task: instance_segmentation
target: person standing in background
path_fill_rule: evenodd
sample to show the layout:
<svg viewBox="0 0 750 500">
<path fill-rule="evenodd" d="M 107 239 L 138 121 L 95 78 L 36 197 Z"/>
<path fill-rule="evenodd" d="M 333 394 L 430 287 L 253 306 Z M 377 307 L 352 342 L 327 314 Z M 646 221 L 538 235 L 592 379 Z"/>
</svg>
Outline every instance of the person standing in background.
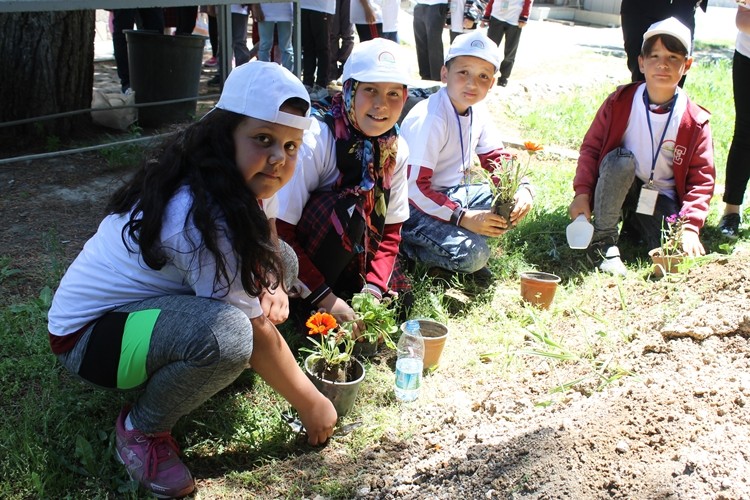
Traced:
<svg viewBox="0 0 750 500">
<path fill-rule="evenodd" d="M 424 80 L 441 81 L 441 70 L 443 66 L 444 52 L 442 34 L 449 8 L 448 0 L 417 0 L 413 15 L 413 27 L 420 78 Z"/>
<path fill-rule="evenodd" d="M 235 67 L 250 61 L 251 57 L 250 51 L 247 45 L 247 38 L 249 15 L 249 4 L 231 4 L 232 47 L 234 56 L 234 63 Z M 224 80 L 220 72 L 207 82 L 208 85 L 221 85 Z M 225 56 L 219 51 L 219 59 Z"/>
<path fill-rule="evenodd" d="M 398 29 L 398 20 L 400 9 L 400 0 L 383 0 L 382 3 L 383 31 L 383 37 L 399 44 Z"/>
<path fill-rule="evenodd" d="M 351 22 L 355 25 L 360 42 L 367 41 L 376 38 L 382 37 L 383 31 L 382 0 L 351 0 L 350 5 L 351 12 L 350 16 Z"/>
<path fill-rule="evenodd" d="M 691 46 L 694 35 L 695 27 L 695 12 L 699 6 L 705 13 L 709 0 L 622 0 L 620 14 L 625 49 L 627 56 L 627 66 L 631 73 L 631 82 L 645 81 L 645 77 L 639 68 L 638 56 L 640 55 L 643 41 L 643 35 L 652 24 L 674 16 L 689 29 L 691 34 Z M 682 87 L 685 81 L 684 76 L 678 85 Z"/>
<path fill-rule="evenodd" d="M 253 16 L 258 22 L 259 43 L 258 60 L 268 62 L 273 61 L 272 52 L 274 41 L 274 30 L 276 30 L 278 38 L 278 45 L 281 51 L 281 65 L 290 71 L 293 71 L 294 59 L 294 51 L 292 43 L 292 30 L 293 6 L 291 2 L 285 3 L 272 3 L 252 4 L 252 10 Z"/>
<path fill-rule="evenodd" d="M 741 207 L 750 175 L 750 96 L 747 91 L 750 81 L 750 7 L 745 3 L 740 3 L 736 15 L 736 25 L 739 31 L 737 35 L 732 70 L 735 116 L 734 132 L 727 160 L 725 187 L 723 198 L 725 205 L 724 213 L 719 224 L 719 229 L 724 236 L 733 239 L 738 238 L 741 221 Z"/>
<path fill-rule="evenodd" d="M 112 15 L 113 33 L 112 31 L 113 49 L 117 71 L 121 84 L 121 89 L 124 94 L 130 92 L 130 78 L 127 43 L 124 30 L 132 30 L 136 24 L 139 29 L 163 32 L 164 26 L 164 20 L 162 8 L 140 8 L 138 9 L 114 9 L 111 11 Z"/>
<path fill-rule="evenodd" d="M 446 22 L 450 30 L 450 42 L 452 43 L 457 36 L 475 29 L 482 18 L 486 7 L 486 0 L 451 0 L 448 18 Z"/>
<path fill-rule="evenodd" d="M 301 35 L 302 65 L 303 71 L 302 80 L 312 100 L 317 101 L 328 96 L 327 86 L 329 82 L 330 56 L 330 17 L 336 13 L 336 0 L 300 0 L 301 14 Z"/>
<path fill-rule="evenodd" d="M 522 31 L 528 20 L 533 0 L 489 0 L 484 13 L 484 19 L 483 26 L 489 20 L 489 27 L 487 33 L 488 37 L 494 41 L 499 46 L 505 36 L 504 58 L 500 66 L 500 75 L 497 80 L 497 86 L 506 87 L 511 74 Z"/>
<path fill-rule="evenodd" d="M 354 46 L 354 25 L 351 21 L 350 16 L 350 0 L 336 0 L 335 13 L 329 16 L 329 52 L 330 60 L 328 76 L 329 80 L 337 80 L 341 76 L 344 64 L 350 55 Z"/>
</svg>

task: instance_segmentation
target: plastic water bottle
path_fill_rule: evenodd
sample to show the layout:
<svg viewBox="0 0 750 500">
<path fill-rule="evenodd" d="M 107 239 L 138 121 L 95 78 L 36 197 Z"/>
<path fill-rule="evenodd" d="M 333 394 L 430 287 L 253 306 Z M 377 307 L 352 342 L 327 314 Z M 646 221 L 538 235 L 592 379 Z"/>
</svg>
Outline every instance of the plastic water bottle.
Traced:
<svg viewBox="0 0 750 500">
<path fill-rule="evenodd" d="M 394 390 L 397 399 L 404 402 L 414 401 L 418 397 L 421 384 L 424 352 L 424 341 L 421 334 L 419 321 L 411 320 L 406 322 L 397 346 L 396 376 Z"/>
</svg>

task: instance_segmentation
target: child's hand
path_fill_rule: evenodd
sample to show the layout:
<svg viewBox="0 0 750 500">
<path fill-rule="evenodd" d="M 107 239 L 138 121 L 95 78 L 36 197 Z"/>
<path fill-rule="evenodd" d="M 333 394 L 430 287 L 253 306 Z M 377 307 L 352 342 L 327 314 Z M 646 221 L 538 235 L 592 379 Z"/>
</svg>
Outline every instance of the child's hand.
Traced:
<svg viewBox="0 0 750 500">
<path fill-rule="evenodd" d="M 531 193 L 528 189 L 522 187 L 515 195 L 514 199 L 515 203 L 515 207 L 511 213 L 511 225 L 516 226 L 528 213 L 533 205 L 533 199 Z"/>
<path fill-rule="evenodd" d="M 569 215 L 571 219 L 575 219 L 581 214 L 585 215 L 586 219 L 590 221 L 591 217 L 590 203 L 588 194 L 581 194 L 576 196 L 569 206 Z"/>
<path fill-rule="evenodd" d="M 289 303 L 288 296 L 280 286 L 273 290 L 264 289 L 259 298 L 264 315 L 275 325 L 283 323 L 289 317 Z"/>
<path fill-rule="evenodd" d="M 330 438 L 334 431 L 338 416 L 333 404 L 324 396 L 316 391 L 311 405 L 307 408 L 297 408 L 301 422 L 308 436 L 308 443 L 311 445 L 319 445 L 323 444 Z"/>
<path fill-rule="evenodd" d="M 683 251 L 689 256 L 694 257 L 705 255 L 705 250 L 699 238 L 699 234 L 686 228 L 683 232 L 681 242 Z"/>
<path fill-rule="evenodd" d="M 467 210 L 460 222 L 461 227 L 478 234 L 490 237 L 499 237 L 509 229 L 507 221 L 504 218 L 492 213 L 488 210 Z"/>
<path fill-rule="evenodd" d="M 317 304 L 320 308 L 334 316 L 334 317 L 339 324 L 349 322 L 353 322 L 352 327 L 352 336 L 355 340 L 362 335 L 361 331 L 364 329 L 364 325 L 360 322 L 354 321 L 357 319 L 357 315 L 348 303 L 331 292 L 322 300 Z"/>
</svg>

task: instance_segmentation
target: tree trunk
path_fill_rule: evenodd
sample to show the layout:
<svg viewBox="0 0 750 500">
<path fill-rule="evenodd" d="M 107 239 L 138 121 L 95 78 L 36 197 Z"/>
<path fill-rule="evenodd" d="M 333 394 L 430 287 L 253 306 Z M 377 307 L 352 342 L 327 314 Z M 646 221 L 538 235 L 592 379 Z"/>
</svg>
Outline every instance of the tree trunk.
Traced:
<svg viewBox="0 0 750 500">
<path fill-rule="evenodd" d="M 95 10 L 74 11 L 18 13 L 0 14 L 0 103 L 0 124 L 16 120 L 75 110 L 90 108 L 92 99 L 95 20 Z M 0 128 L 3 147 L 36 140 L 43 139 L 49 145 L 68 137 L 78 128 L 86 128 L 91 119 L 87 113 L 58 119 L 40 121 L 23 125 Z"/>
</svg>

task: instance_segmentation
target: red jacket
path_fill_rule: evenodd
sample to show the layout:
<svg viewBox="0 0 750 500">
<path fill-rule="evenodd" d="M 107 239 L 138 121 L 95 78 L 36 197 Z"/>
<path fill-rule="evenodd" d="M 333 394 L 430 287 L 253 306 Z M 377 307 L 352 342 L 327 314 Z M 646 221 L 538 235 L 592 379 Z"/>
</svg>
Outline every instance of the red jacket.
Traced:
<svg viewBox="0 0 750 500">
<path fill-rule="evenodd" d="M 709 204 L 713 194 L 716 174 L 714 166 L 712 141 L 709 123 L 710 113 L 689 99 L 680 123 L 676 139 L 673 167 L 675 182 L 675 188 L 682 211 L 686 213 L 687 221 L 685 227 L 698 232 L 703 225 L 708 214 Z M 601 160 L 608 153 L 618 147 L 622 146 L 623 138 L 628 123 L 635 91 L 642 82 L 636 82 L 619 87 L 616 91 L 609 95 L 599 109 L 582 143 L 573 185 L 575 194 L 589 194 L 592 205 Z"/>
</svg>

